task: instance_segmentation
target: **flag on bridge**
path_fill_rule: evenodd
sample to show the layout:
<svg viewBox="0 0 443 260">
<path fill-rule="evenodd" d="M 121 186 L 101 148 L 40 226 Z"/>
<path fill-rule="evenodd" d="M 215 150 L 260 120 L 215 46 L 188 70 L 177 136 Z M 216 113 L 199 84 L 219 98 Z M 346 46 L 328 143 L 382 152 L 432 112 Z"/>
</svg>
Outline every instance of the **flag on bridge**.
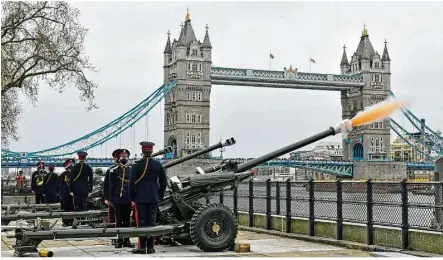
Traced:
<svg viewBox="0 0 443 260">
<path fill-rule="evenodd" d="M 270 55 L 270 59 L 274 59 L 274 56 L 271 52 Z"/>
<path fill-rule="evenodd" d="M 316 63 L 314 59 L 310 58 L 310 62 L 314 63 L 315 64 Z"/>
</svg>

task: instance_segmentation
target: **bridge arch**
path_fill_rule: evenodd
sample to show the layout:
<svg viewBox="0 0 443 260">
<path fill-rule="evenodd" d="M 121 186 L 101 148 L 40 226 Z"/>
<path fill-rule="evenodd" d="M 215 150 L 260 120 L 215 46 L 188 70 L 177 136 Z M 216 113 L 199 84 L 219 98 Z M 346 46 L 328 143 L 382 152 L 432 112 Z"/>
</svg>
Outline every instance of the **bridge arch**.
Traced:
<svg viewBox="0 0 443 260">
<path fill-rule="evenodd" d="M 363 160 L 364 158 L 364 153 L 363 145 L 360 143 L 355 143 L 352 150 L 353 152 L 353 160 Z"/>
<path fill-rule="evenodd" d="M 174 158 L 178 157 L 177 156 L 177 140 L 175 136 L 173 135 L 171 135 L 168 140 L 167 145 L 167 146 L 171 146 L 173 155 L 171 156 Z"/>
</svg>

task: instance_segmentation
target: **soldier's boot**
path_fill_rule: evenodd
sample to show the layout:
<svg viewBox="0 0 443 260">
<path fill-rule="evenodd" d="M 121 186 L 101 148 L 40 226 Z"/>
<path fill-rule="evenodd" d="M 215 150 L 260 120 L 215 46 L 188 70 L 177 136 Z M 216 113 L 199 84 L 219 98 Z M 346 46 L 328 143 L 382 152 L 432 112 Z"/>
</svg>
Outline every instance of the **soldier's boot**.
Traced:
<svg viewBox="0 0 443 260">
<path fill-rule="evenodd" d="M 123 241 L 123 247 L 133 248 L 134 246 L 130 241 L 130 239 L 129 238 L 125 238 Z"/>
<path fill-rule="evenodd" d="M 123 246 L 123 240 L 121 239 L 117 239 L 115 246 L 115 248 L 122 248 Z"/>
<path fill-rule="evenodd" d="M 146 254 L 147 252 L 146 248 L 136 248 L 132 250 L 132 253 L 135 254 Z"/>
<path fill-rule="evenodd" d="M 146 254 L 154 254 L 155 253 L 155 249 L 153 248 L 147 248 L 146 250 Z"/>
<path fill-rule="evenodd" d="M 115 247 L 116 243 L 116 239 L 111 239 L 111 245 L 114 245 Z"/>
</svg>

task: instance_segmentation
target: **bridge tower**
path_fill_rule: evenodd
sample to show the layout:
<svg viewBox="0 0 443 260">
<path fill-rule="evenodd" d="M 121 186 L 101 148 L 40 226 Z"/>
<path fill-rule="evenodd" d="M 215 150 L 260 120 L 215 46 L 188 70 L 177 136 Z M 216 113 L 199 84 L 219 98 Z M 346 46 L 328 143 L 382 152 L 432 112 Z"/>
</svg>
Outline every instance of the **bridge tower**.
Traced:
<svg viewBox="0 0 443 260">
<path fill-rule="evenodd" d="M 341 92 L 342 114 L 342 119 L 350 119 L 366 107 L 382 101 L 389 97 L 391 86 L 390 59 L 387 48 L 387 43 L 385 39 L 384 51 L 381 57 L 374 49 L 369 38 L 368 31 L 364 27 L 357 49 L 351 57 L 349 62 L 346 53 L 345 45 L 340 66 L 341 74 L 348 75 L 361 75 L 365 84 L 362 89 L 355 89 Z M 349 160 L 387 159 L 390 151 L 390 121 L 387 119 L 381 122 L 376 122 L 370 125 L 359 127 L 351 132 L 346 140 L 343 141 L 343 159 Z"/>
<path fill-rule="evenodd" d="M 164 53 L 164 83 L 167 84 L 176 78 L 177 83 L 173 90 L 168 94 L 165 100 L 164 136 L 165 144 L 173 147 L 174 157 L 180 157 L 200 149 L 200 148 L 209 146 L 210 118 L 210 103 L 211 83 L 210 79 L 211 67 L 211 57 L 212 47 L 208 32 L 208 26 L 206 26 L 206 32 L 203 42 L 197 41 L 191 22 L 189 11 L 187 11 L 184 22 L 181 26 L 181 31 L 178 40 L 174 39 L 171 44 L 169 31 Z"/>
</svg>

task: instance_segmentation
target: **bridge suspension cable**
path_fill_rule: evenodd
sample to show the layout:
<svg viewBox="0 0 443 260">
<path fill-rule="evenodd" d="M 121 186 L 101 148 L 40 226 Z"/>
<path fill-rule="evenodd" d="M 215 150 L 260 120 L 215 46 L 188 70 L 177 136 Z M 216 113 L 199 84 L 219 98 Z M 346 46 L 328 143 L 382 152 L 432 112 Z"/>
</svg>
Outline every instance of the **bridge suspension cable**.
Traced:
<svg viewBox="0 0 443 260">
<path fill-rule="evenodd" d="M 73 154 L 80 150 L 88 150 L 100 145 L 117 136 L 133 125 L 143 117 L 156 106 L 163 97 L 165 95 L 175 86 L 176 81 L 174 81 L 169 84 L 161 86 L 149 96 L 137 105 L 118 118 L 98 129 L 86 135 L 64 144 L 44 150 L 33 152 L 27 152 L 27 158 L 35 158 L 37 157 L 42 158 L 59 157 Z M 7 155 L 6 157 L 21 156 L 21 153 L 7 150 L 2 150 L 2 156 Z"/>
</svg>

